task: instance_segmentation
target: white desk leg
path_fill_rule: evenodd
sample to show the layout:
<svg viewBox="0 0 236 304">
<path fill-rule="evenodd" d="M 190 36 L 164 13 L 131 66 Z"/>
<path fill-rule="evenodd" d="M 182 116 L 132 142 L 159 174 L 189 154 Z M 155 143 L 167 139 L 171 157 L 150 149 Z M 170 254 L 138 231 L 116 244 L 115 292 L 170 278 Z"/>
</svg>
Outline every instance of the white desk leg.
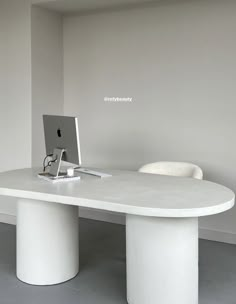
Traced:
<svg viewBox="0 0 236 304">
<path fill-rule="evenodd" d="M 186 219 L 182 218 L 178 219 L 174 218 L 158 218 L 126 215 L 126 235 L 127 257 L 127 299 L 129 304 L 198 304 L 198 218 L 192 218 Z"/>
<path fill-rule="evenodd" d="M 20 280 L 33 285 L 48 285 L 57 284 L 68 280 L 76 276 L 79 270 L 79 254 L 78 207 L 48 202 L 24 199 L 19 199 L 17 209 L 17 276 Z"/>
</svg>

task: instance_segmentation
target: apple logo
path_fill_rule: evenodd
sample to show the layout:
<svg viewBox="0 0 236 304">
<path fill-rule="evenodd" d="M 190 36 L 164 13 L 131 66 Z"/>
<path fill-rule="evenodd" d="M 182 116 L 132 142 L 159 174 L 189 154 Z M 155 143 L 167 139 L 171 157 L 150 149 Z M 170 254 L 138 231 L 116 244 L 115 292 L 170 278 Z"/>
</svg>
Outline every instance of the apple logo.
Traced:
<svg viewBox="0 0 236 304">
<path fill-rule="evenodd" d="M 57 129 L 57 133 L 58 137 L 62 137 L 61 130 L 59 129 Z"/>
</svg>

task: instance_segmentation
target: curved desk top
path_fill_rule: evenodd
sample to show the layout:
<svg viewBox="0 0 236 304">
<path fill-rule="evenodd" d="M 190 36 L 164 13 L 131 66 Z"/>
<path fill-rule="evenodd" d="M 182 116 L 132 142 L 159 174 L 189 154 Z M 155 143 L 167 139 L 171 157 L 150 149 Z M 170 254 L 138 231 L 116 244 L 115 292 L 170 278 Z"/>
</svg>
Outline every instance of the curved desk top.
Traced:
<svg viewBox="0 0 236 304">
<path fill-rule="evenodd" d="M 107 172 L 112 174 L 112 177 L 101 178 L 80 173 L 82 180 L 58 183 L 52 183 L 38 178 L 37 173 L 40 169 L 22 169 L 13 171 L 5 172 L 0 174 L 0 195 L 59 203 L 103 210 L 144 216 L 165 217 L 197 217 L 220 213 L 232 208 L 234 204 L 234 193 L 229 189 L 225 187 L 211 182 L 187 178 L 142 173 L 130 171 L 104 170 L 100 169 L 101 172 Z"/>
</svg>

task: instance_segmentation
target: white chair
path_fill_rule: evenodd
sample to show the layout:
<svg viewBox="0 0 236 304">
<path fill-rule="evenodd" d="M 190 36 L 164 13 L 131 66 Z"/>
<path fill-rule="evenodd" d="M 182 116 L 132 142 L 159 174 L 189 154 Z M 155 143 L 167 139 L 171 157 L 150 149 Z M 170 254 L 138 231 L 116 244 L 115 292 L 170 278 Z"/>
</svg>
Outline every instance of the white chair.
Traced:
<svg viewBox="0 0 236 304">
<path fill-rule="evenodd" d="M 169 162 L 163 161 L 165 162 L 158 162 L 147 164 L 143 166 L 139 169 L 139 172 L 155 174 L 168 175 L 175 176 L 188 177 L 198 179 L 202 179 L 203 177 L 203 173 L 201 169 L 201 168 L 196 165 L 190 163 L 180 162 Z"/>
</svg>

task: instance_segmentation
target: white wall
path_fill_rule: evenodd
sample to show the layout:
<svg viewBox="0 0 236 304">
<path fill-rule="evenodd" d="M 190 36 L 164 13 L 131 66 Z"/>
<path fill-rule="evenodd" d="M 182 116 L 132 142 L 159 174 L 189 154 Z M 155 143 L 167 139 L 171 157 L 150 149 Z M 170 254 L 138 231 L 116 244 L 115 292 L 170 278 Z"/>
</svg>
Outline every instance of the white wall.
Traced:
<svg viewBox="0 0 236 304">
<path fill-rule="evenodd" d="M 4 171 L 19 168 L 31 166 L 31 57 L 30 34 L 30 6 L 28 0 L 14 1 L 16 0 L 0 0 L 0 143 L 0 171 Z M 2 214 L 11 215 L 15 213 L 15 200 L 11 200 L 6 198 L 0 198 L 0 218 Z"/>
<path fill-rule="evenodd" d="M 36 7 L 32 9 L 32 17 L 31 14 L 31 5 L 30 0 L 0 0 L 0 137 L 1 141 L 0 158 L 0 171 L 3 171 L 26 167 L 31 167 L 31 165 L 41 165 L 45 153 L 44 144 L 42 122 L 42 113 L 56 113 L 61 114 L 63 111 L 63 52 L 62 17 L 57 14 Z M 13 223 L 16 210 L 15 199 L 4 198 L 0 198 L 0 221 Z M 32 59 L 31 56 L 31 47 L 32 49 Z"/>
<path fill-rule="evenodd" d="M 32 48 L 32 162 L 33 166 L 42 166 L 42 162 L 45 155 L 45 150 L 42 114 L 63 114 L 63 43 L 62 18 L 59 14 L 37 7 L 32 7 L 32 11 L 31 15 L 32 19 L 31 32 L 32 42 L 31 40 Z"/>
<path fill-rule="evenodd" d="M 142 164 L 162 160 L 190 161 L 203 167 L 206 179 L 221 183 L 235 190 L 236 173 L 235 169 L 236 159 L 235 155 L 236 143 L 235 137 L 236 123 L 235 115 L 236 107 L 235 99 L 236 95 L 235 83 L 236 75 L 236 43 L 235 36 L 236 20 L 235 16 L 236 2 L 232 0 L 203 0 L 183 1 L 179 0 L 147 8 L 86 16 L 67 16 L 64 20 L 64 81 L 65 115 L 78 115 L 79 120 L 83 165 L 131 169 L 137 170 Z M 226 213 L 206 218 L 201 222 L 201 226 L 207 229 L 236 234 L 236 208 Z M 133 103 L 110 103 L 103 100 L 105 96 L 133 97 Z"/>
</svg>

